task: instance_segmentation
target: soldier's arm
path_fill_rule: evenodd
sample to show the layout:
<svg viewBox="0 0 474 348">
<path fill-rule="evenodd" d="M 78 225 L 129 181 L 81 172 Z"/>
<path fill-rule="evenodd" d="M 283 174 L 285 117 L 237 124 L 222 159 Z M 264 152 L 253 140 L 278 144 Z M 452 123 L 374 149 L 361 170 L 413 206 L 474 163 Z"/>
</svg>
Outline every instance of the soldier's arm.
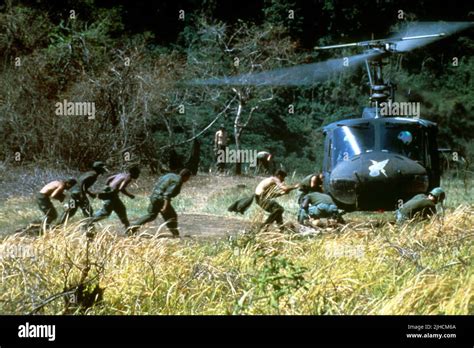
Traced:
<svg viewBox="0 0 474 348">
<path fill-rule="evenodd" d="M 87 194 L 93 198 L 97 198 L 98 194 L 99 193 L 92 192 L 87 189 L 86 192 Z"/>
<path fill-rule="evenodd" d="M 279 188 L 286 194 L 298 188 L 301 185 L 297 184 L 289 186 L 283 183 L 279 185 Z"/>
<path fill-rule="evenodd" d="M 64 185 L 65 184 L 59 184 L 57 188 L 55 189 L 51 195 L 51 198 L 57 199 L 62 202 L 64 200 L 64 196 L 63 192 L 65 188 Z"/>
<path fill-rule="evenodd" d="M 161 211 L 163 211 L 167 210 L 170 203 L 171 197 L 173 193 L 176 190 L 178 183 L 179 182 L 171 181 L 167 183 L 167 186 L 163 193 L 164 200 L 164 204 Z"/>
<path fill-rule="evenodd" d="M 106 183 L 107 185 L 114 180 L 114 179 L 116 175 L 111 175 L 113 176 L 108 177 L 106 181 Z"/>
<path fill-rule="evenodd" d="M 169 200 L 175 191 L 179 183 L 180 182 L 178 182 L 174 180 L 169 180 L 165 185 L 165 190 L 163 190 L 163 197 L 167 200 Z"/>
<path fill-rule="evenodd" d="M 81 191 L 84 192 L 90 196 L 94 198 L 96 198 L 97 194 L 90 191 L 89 190 L 90 186 L 87 186 L 86 184 L 86 180 L 83 180 L 82 186 L 81 187 Z"/>
<path fill-rule="evenodd" d="M 307 210 L 309 206 L 309 198 L 304 198 L 303 202 L 301 204 L 301 208 L 305 210 Z"/>
<path fill-rule="evenodd" d="M 127 196 L 132 199 L 136 198 L 134 197 L 136 196 L 132 194 L 127 191 L 126 188 L 131 181 L 131 179 L 129 176 L 127 179 L 123 180 L 119 187 L 119 191 L 120 191 Z"/>
<path fill-rule="evenodd" d="M 165 198 L 163 206 L 161 210 L 163 212 L 167 210 L 170 203 L 168 198 Z"/>
<path fill-rule="evenodd" d="M 90 189 L 85 187 L 84 192 L 90 196 L 94 198 L 98 197 L 97 196 L 97 194 L 88 190 Z"/>
<path fill-rule="evenodd" d="M 311 188 L 316 188 L 317 186 L 317 182 L 318 178 L 316 175 L 312 177 L 311 180 L 310 184 Z"/>
</svg>

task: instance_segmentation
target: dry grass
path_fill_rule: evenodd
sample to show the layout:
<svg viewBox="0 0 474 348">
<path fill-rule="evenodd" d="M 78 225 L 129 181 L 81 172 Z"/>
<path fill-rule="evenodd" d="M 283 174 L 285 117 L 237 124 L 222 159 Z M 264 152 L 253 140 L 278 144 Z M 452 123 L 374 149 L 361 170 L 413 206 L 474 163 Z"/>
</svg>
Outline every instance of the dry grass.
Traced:
<svg viewBox="0 0 474 348">
<path fill-rule="evenodd" d="M 1 244 L 5 256 L 1 263 L 0 312 L 19 314 L 30 313 L 52 295 L 73 289 L 81 283 L 91 289 L 97 285 L 104 290 L 102 300 L 88 309 L 71 306 L 65 310 L 65 296 L 60 296 L 38 309 L 36 313 L 53 314 L 71 312 L 97 314 L 214 314 L 238 313 L 323 314 L 473 314 L 474 277 L 472 271 L 474 208 L 460 207 L 446 217 L 443 223 L 435 220 L 429 223 L 409 226 L 400 230 L 389 224 L 375 230 L 363 223 L 351 223 L 343 232 L 323 234 L 317 237 L 302 237 L 297 234 L 272 232 L 245 235 L 229 241 L 204 242 L 189 240 L 131 237 L 123 237 L 104 228 L 91 243 L 78 229 L 72 226 L 66 231 L 51 231 L 40 237 L 7 236 Z M 83 278 L 84 268 L 89 268 L 87 276 Z"/>
<path fill-rule="evenodd" d="M 272 231 L 246 234 L 226 239 L 206 240 L 197 238 L 165 239 L 156 234 L 151 237 L 125 237 L 117 232 L 116 218 L 109 219 L 91 242 L 74 223 L 63 230 L 54 230 L 38 237 L 11 234 L 4 236 L 0 244 L 0 313 L 17 314 L 33 313 L 44 314 L 76 313 L 101 314 L 474 314 L 473 242 L 474 238 L 474 204 L 467 204 L 447 209 L 444 218 L 421 223 L 413 223 L 400 227 L 386 221 L 392 214 L 378 215 L 349 214 L 347 225 L 341 228 L 321 231 L 318 235 L 303 236 L 288 229 L 284 232 Z M 234 181 L 211 192 L 208 202 L 199 202 L 200 208 L 189 206 L 201 192 L 190 186 L 176 203 L 177 210 L 212 212 L 223 211 L 228 201 L 247 193 L 254 182 L 248 179 L 247 187 L 237 190 Z M 11 218 L 13 208 L 18 215 L 34 216 L 34 206 L 21 210 L 13 203 L 23 198 L 13 197 L 3 206 L 0 224 Z M 293 198 L 282 199 L 288 220 L 293 214 L 295 207 Z M 132 211 L 138 212 L 146 207 L 145 195 L 133 201 Z M 254 206 L 246 218 L 259 222 L 264 216 Z"/>
</svg>

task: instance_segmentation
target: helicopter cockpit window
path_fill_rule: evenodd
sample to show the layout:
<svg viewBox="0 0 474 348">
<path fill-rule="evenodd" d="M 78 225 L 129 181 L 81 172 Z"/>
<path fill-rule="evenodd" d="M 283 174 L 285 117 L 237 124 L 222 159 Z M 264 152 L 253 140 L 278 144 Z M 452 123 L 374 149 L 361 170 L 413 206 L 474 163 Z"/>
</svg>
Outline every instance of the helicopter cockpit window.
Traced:
<svg viewBox="0 0 474 348">
<path fill-rule="evenodd" d="M 333 166 L 342 161 L 347 160 L 354 156 L 370 151 L 374 150 L 374 129 L 373 125 L 359 126 L 347 126 L 343 125 L 336 129 L 333 134 L 332 160 Z"/>
<path fill-rule="evenodd" d="M 413 160 L 424 163 L 424 159 L 425 155 L 423 143 L 423 135 L 421 129 L 417 127 L 404 124 L 405 125 L 387 125 L 385 134 L 382 138 L 382 150 L 384 150 L 400 154 Z"/>
</svg>

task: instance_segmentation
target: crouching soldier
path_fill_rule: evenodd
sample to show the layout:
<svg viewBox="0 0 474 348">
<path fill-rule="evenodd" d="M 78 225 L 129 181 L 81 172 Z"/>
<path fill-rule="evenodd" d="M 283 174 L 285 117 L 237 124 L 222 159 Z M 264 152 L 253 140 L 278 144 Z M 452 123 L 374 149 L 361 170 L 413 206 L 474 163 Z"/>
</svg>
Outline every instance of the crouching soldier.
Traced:
<svg viewBox="0 0 474 348">
<path fill-rule="evenodd" d="M 317 192 L 312 192 L 304 196 L 301 203 L 298 215 L 298 223 L 303 224 L 309 219 L 319 219 L 324 218 L 333 219 L 340 223 L 344 223 L 342 216 L 343 211 L 338 209 L 332 198 L 328 195 L 323 193 Z"/>
<path fill-rule="evenodd" d="M 156 219 L 159 213 L 161 214 L 169 230 L 175 238 L 179 236 L 178 223 L 177 215 L 171 204 L 171 199 L 175 197 L 180 193 L 182 185 L 189 180 L 192 174 L 190 170 L 186 169 L 182 169 L 179 175 L 173 173 L 169 173 L 159 178 L 150 197 L 150 205 L 149 203 L 147 214 L 132 224 L 129 230 L 132 233 L 137 231 L 139 226 L 143 225 Z"/>
<path fill-rule="evenodd" d="M 396 220 L 399 224 L 416 217 L 420 219 L 425 219 L 429 218 L 437 213 L 436 204 L 443 202 L 446 196 L 444 190 L 438 187 L 430 191 L 428 195 L 422 194 L 416 195 L 408 201 L 403 204 L 396 212 Z"/>
<path fill-rule="evenodd" d="M 283 217 L 284 208 L 273 199 L 274 198 L 284 195 L 299 187 L 299 185 L 292 186 L 288 186 L 283 183 L 287 175 L 285 171 L 281 170 L 277 170 L 272 177 L 267 178 L 261 181 L 257 186 L 255 192 L 255 201 L 260 207 L 270 214 L 265 221 L 263 225 L 269 225 L 275 222 L 279 225 L 283 224 Z"/>
<path fill-rule="evenodd" d="M 321 173 L 314 173 L 305 177 L 300 183 L 298 191 L 299 195 L 298 196 L 298 204 L 301 204 L 304 196 L 312 192 L 323 192 L 323 187 L 322 189 L 323 181 L 323 174 Z"/>
<path fill-rule="evenodd" d="M 119 195 L 121 193 L 134 200 L 135 196 L 126 190 L 127 186 L 135 179 L 139 178 L 140 171 L 138 167 L 134 166 L 129 169 L 128 172 L 123 173 L 119 173 L 109 177 L 106 182 L 107 185 L 105 189 L 97 195 L 103 201 L 103 205 L 102 209 L 95 213 L 93 217 L 88 220 L 87 228 L 95 222 L 99 221 L 111 215 L 114 211 L 124 226 L 128 228 L 130 225 L 127 215 L 126 208 Z"/>
<path fill-rule="evenodd" d="M 89 191 L 89 190 L 95 183 L 99 175 L 104 174 L 106 171 L 105 164 L 100 161 L 95 161 L 92 166 L 93 170 L 83 173 L 79 178 L 77 183 L 72 187 L 69 201 L 66 209 L 62 215 L 59 224 L 63 224 L 68 219 L 74 216 L 80 206 L 84 217 L 90 217 L 94 214 L 88 198 L 88 195 L 94 198 L 98 195 Z"/>
<path fill-rule="evenodd" d="M 263 174 L 271 174 L 275 166 L 273 160 L 273 155 L 270 153 L 265 151 L 261 151 L 259 152 L 258 152 L 256 157 L 257 161 L 256 166 L 256 170 L 255 174 L 259 174 L 263 172 L 265 173 Z"/>
<path fill-rule="evenodd" d="M 68 190 L 76 184 L 76 180 L 72 178 L 64 181 L 54 181 L 49 183 L 43 187 L 37 195 L 36 200 L 39 208 L 45 216 L 43 219 L 47 227 L 56 219 L 58 215 L 56 210 L 51 200 L 51 198 L 59 200 L 61 203 L 65 197 L 64 191 Z"/>
</svg>

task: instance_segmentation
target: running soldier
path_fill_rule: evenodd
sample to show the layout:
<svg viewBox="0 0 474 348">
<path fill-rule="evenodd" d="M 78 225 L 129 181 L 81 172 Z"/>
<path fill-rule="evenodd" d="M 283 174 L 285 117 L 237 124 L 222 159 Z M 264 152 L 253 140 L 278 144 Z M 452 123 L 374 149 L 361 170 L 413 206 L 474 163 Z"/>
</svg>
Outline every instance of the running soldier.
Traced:
<svg viewBox="0 0 474 348">
<path fill-rule="evenodd" d="M 339 223 L 344 223 L 342 216 L 343 211 L 338 209 L 331 196 L 323 193 L 317 192 L 313 192 L 305 195 L 302 199 L 298 215 L 298 223 L 303 224 L 309 219 L 316 219 L 327 218 L 336 220 Z"/>
<path fill-rule="evenodd" d="M 135 179 L 139 178 L 140 171 L 138 167 L 132 167 L 125 173 L 119 173 L 109 177 L 106 182 L 107 186 L 104 190 L 97 195 L 103 202 L 103 208 L 93 215 L 94 216 L 88 220 L 87 228 L 95 222 L 99 221 L 111 215 L 114 211 L 124 226 L 128 228 L 130 225 L 127 215 L 126 208 L 119 196 L 119 192 L 134 200 L 135 196 L 126 190 L 127 186 Z"/>
<path fill-rule="evenodd" d="M 180 193 L 182 185 L 189 180 L 192 174 L 190 170 L 186 169 L 182 169 L 179 175 L 173 173 L 169 173 L 159 178 L 151 195 L 147 214 L 132 224 L 132 227 L 128 230 L 133 233 L 137 231 L 139 226 L 155 220 L 160 213 L 173 237 L 178 237 L 179 235 L 177 214 L 171 204 L 171 199 L 175 197 Z"/>
<path fill-rule="evenodd" d="M 51 200 L 51 198 L 55 199 L 61 202 L 64 200 L 65 196 L 64 191 L 68 190 L 76 184 L 76 180 L 72 178 L 64 181 L 54 181 L 49 183 L 43 187 L 37 195 L 36 200 L 39 208 L 45 216 L 43 220 L 48 228 L 50 225 L 58 216 L 57 212 Z"/>
<path fill-rule="evenodd" d="M 417 217 L 420 219 L 427 219 L 433 216 L 437 213 L 436 204 L 441 203 L 441 205 L 446 197 L 444 190 L 438 187 L 431 190 L 428 195 L 421 194 L 416 195 L 408 201 L 403 204 L 396 212 L 396 221 L 400 224 L 410 219 Z"/>
<path fill-rule="evenodd" d="M 283 217 L 284 208 L 273 199 L 274 198 L 284 195 L 299 187 L 299 184 L 292 186 L 288 186 L 283 183 L 287 175 L 285 171 L 281 170 L 277 170 L 272 177 L 267 178 L 261 181 L 257 186 L 255 192 L 255 201 L 259 206 L 270 214 L 265 221 L 263 225 L 269 225 L 275 222 L 279 225 L 283 224 Z"/>
<path fill-rule="evenodd" d="M 80 207 L 84 217 L 92 217 L 93 213 L 92 207 L 87 196 L 91 196 L 92 198 L 96 198 L 97 194 L 89 191 L 96 181 L 99 175 L 104 174 L 106 171 L 105 164 L 100 161 L 95 161 L 92 166 L 92 170 L 84 173 L 79 177 L 78 182 L 74 185 L 70 191 L 70 198 L 66 208 L 61 217 L 59 224 L 63 224 L 68 219 L 72 218 Z"/>
</svg>

